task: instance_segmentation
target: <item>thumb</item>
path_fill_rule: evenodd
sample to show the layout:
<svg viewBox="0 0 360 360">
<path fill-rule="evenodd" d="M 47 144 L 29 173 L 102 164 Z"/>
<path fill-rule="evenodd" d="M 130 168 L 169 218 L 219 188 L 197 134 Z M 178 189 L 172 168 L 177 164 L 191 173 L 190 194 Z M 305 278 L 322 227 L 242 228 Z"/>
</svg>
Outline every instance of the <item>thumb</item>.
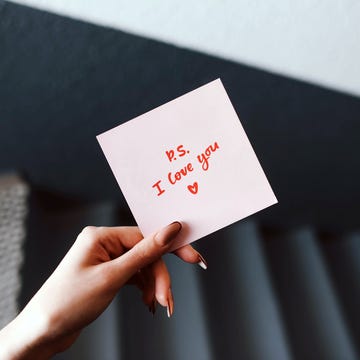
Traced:
<svg viewBox="0 0 360 360">
<path fill-rule="evenodd" d="M 119 280 L 124 283 L 140 269 L 152 263 L 170 250 L 173 241 L 181 230 L 182 226 L 180 222 L 173 222 L 159 231 L 141 240 L 131 249 L 119 257 L 111 261 L 113 266 L 113 271 L 116 271 Z"/>
</svg>

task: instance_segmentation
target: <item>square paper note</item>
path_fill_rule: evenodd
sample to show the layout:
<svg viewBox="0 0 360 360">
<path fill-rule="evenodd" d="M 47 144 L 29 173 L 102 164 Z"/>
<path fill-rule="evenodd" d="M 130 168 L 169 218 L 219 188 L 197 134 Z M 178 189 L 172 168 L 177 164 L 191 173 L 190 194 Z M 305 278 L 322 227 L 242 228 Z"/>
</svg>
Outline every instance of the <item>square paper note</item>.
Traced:
<svg viewBox="0 0 360 360">
<path fill-rule="evenodd" d="M 144 237 L 176 220 L 182 222 L 183 228 L 173 249 L 202 237 L 276 203 L 277 201 L 230 101 L 220 79 L 218 79 L 112 129 L 101 134 L 97 138 Z"/>
</svg>

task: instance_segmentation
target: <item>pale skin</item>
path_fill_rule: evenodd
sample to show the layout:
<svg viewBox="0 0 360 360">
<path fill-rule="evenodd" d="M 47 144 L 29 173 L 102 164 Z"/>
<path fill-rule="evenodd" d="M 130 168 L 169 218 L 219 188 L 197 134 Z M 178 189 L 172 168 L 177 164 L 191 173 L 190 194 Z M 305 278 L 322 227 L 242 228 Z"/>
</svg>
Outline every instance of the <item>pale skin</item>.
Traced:
<svg viewBox="0 0 360 360">
<path fill-rule="evenodd" d="M 172 293 L 170 276 L 162 256 L 168 252 L 181 227 L 180 222 L 175 222 L 144 239 L 138 227 L 86 227 L 79 235 L 71 248 L 53 273 L 17 317 L 0 332 L 0 360 L 48 359 L 57 353 L 65 350 L 73 344 L 83 328 L 96 319 L 106 308 L 121 288 L 127 284 L 134 284 L 141 289 L 143 302 L 148 306 L 150 311 L 154 313 L 157 303 L 165 307 L 170 318 L 174 310 L 174 301 Z M 206 267 L 205 259 L 190 245 L 186 245 L 173 252 L 184 261 Z"/>
</svg>

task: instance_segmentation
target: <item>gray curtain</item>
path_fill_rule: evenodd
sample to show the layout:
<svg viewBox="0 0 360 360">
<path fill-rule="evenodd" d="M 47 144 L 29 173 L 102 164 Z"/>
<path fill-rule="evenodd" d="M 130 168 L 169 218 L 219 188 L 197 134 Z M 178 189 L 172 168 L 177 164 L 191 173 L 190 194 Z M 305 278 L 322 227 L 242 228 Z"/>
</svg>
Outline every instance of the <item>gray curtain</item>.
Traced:
<svg viewBox="0 0 360 360">
<path fill-rule="evenodd" d="M 25 182 L 15 175 L 0 176 L 0 329 L 14 318 L 18 311 L 18 307 L 17 298 L 21 287 L 20 270 L 23 259 L 23 251 L 22 247 L 25 235 L 25 218 L 27 207 L 27 198 L 28 188 Z"/>
</svg>

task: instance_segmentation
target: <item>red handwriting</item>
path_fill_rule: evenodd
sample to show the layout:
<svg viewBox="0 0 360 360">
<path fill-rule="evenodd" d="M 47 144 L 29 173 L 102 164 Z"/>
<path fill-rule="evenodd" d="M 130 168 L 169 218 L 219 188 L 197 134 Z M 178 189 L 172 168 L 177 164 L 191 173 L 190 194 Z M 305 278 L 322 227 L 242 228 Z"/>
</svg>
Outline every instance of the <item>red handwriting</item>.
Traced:
<svg viewBox="0 0 360 360">
<path fill-rule="evenodd" d="M 165 151 L 165 153 L 169 161 L 172 162 L 172 161 L 177 159 L 176 154 L 179 158 L 180 157 L 186 156 L 185 155 L 190 153 L 190 151 L 186 150 L 185 150 L 183 145 L 178 145 L 175 150 L 172 149 Z"/>
<path fill-rule="evenodd" d="M 170 183 L 170 184 L 174 185 L 176 182 L 180 180 L 188 174 L 188 172 L 192 172 L 193 171 L 193 167 L 191 163 L 188 163 L 186 166 L 173 174 L 170 171 L 168 174 L 168 179 Z"/>
<path fill-rule="evenodd" d="M 217 142 L 215 142 L 214 145 L 212 145 L 208 146 L 204 152 L 197 156 L 198 161 L 202 164 L 202 169 L 205 171 L 207 171 L 209 167 L 209 161 L 208 161 L 212 153 L 219 149 L 219 146 Z"/>
<path fill-rule="evenodd" d="M 189 174 L 189 173 L 195 171 L 192 163 L 188 161 L 187 165 L 174 172 L 169 172 L 167 176 L 167 185 L 174 185 L 179 182 Z M 209 167 L 209 160 L 213 154 L 220 148 L 217 141 L 210 145 L 196 157 L 196 158 L 201 165 L 201 169 L 204 171 L 208 171 Z M 170 163 L 174 161 L 179 158 L 181 158 L 190 153 L 190 151 L 185 149 L 183 144 L 178 146 L 171 149 L 165 151 L 165 155 Z M 151 186 L 156 190 L 158 197 L 165 193 L 166 185 L 163 184 L 161 185 L 162 180 L 160 179 L 155 183 Z M 198 182 L 195 181 L 194 183 L 187 186 L 187 189 L 194 195 L 198 193 Z"/>
<path fill-rule="evenodd" d="M 159 196 L 165 192 L 165 190 L 163 190 L 160 186 L 160 184 L 161 180 L 160 180 L 156 182 L 152 187 L 157 189 L 158 191 L 157 196 Z"/>
<path fill-rule="evenodd" d="M 195 182 L 191 185 L 188 185 L 187 187 L 189 191 L 193 194 L 197 194 L 198 190 L 198 184 L 199 183 Z"/>
</svg>

